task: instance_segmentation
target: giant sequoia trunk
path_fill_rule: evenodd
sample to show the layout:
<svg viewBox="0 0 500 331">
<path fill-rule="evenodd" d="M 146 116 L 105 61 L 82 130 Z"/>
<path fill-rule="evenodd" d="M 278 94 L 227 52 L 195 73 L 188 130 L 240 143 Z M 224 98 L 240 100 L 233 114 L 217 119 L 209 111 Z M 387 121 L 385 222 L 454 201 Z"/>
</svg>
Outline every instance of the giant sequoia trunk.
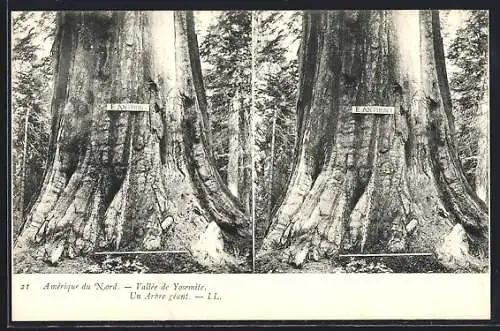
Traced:
<svg viewBox="0 0 500 331">
<path fill-rule="evenodd" d="M 300 79 L 298 107 L 298 146 L 296 150 L 294 170 L 287 191 L 274 215 L 262 247 L 262 253 L 280 248 L 290 263 L 300 267 L 306 260 L 316 260 L 344 253 L 433 252 L 445 266 L 452 268 L 483 267 L 487 259 L 488 241 L 488 216 L 486 207 L 466 181 L 454 146 L 450 96 L 446 76 L 438 13 L 429 11 L 336 11 L 332 12 L 308 12 L 304 17 L 299 75 Z M 352 114 L 351 107 L 359 105 L 395 106 L 395 115 Z"/>
<path fill-rule="evenodd" d="M 241 206 L 230 194 L 213 165 L 205 97 L 192 12 L 69 12 L 58 14 L 58 26 L 56 39 L 57 59 L 52 110 L 53 121 L 49 155 L 50 161 L 41 192 L 30 212 L 16 244 L 16 249 L 35 249 L 53 263 L 65 256 L 73 257 L 101 250 L 188 250 L 199 261 L 206 264 L 224 263 L 232 259 L 227 250 L 238 249 L 242 254 L 249 251 L 249 221 Z M 106 103 L 148 103 L 150 112 L 120 112 L 106 111 Z"/>
</svg>

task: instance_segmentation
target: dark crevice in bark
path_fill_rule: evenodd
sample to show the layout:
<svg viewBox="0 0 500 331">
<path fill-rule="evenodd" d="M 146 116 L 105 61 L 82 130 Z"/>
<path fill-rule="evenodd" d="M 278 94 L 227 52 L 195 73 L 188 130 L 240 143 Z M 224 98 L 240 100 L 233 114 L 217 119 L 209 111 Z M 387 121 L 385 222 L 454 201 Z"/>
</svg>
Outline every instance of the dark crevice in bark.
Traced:
<svg viewBox="0 0 500 331">
<path fill-rule="evenodd" d="M 299 83 L 299 98 L 297 104 L 297 132 L 301 134 L 297 136 L 297 140 L 301 141 L 302 135 L 302 130 L 304 115 L 309 109 L 312 96 L 313 77 L 312 73 L 316 72 L 316 59 L 318 51 L 318 24 L 310 24 L 321 15 L 318 13 L 312 13 L 309 15 L 304 15 L 303 24 L 303 37 L 300 48 L 301 56 L 299 62 L 299 70 L 300 74 Z"/>
<path fill-rule="evenodd" d="M 142 61 L 142 72 L 143 84 L 142 86 L 143 90 L 151 90 L 152 86 L 150 85 L 155 84 L 156 77 L 154 76 L 155 68 L 153 68 L 151 46 L 152 48 L 151 41 L 150 23 L 148 15 L 141 15 L 139 19 L 139 23 L 141 28 L 141 37 L 142 45 L 141 43 Z"/>
<path fill-rule="evenodd" d="M 160 139 L 159 144 L 159 149 L 160 157 L 162 165 L 165 165 L 167 161 L 167 138 L 164 136 L 163 135 Z"/>
<path fill-rule="evenodd" d="M 449 87 L 447 74 L 446 70 L 443 40 L 441 36 L 441 31 L 439 15 L 439 10 L 432 10 L 431 15 L 431 19 L 434 53 L 434 60 L 436 64 L 437 78 L 440 93 L 443 104 L 444 111 L 447 118 L 447 122 L 450 132 L 448 139 L 454 140 L 455 134 L 454 122 L 453 118 L 450 87 Z M 449 147 L 453 153 L 455 161 L 458 161 L 455 141 Z M 457 162 L 454 166 L 458 166 Z"/>
<path fill-rule="evenodd" d="M 186 13 L 187 35 L 187 41 L 189 45 L 193 45 L 193 47 L 189 47 L 189 59 L 193 74 L 193 82 L 195 95 L 199 110 L 200 110 L 203 127 L 203 137 L 206 141 L 206 145 L 210 146 L 212 142 L 211 136 L 210 125 L 208 117 L 208 109 L 204 84 L 203 82 L 200 58 L 197 39 L 194 27 L 194 16 L 192 11 Z M 207 153 L 213 165 L 214 163 L 214 159 L 212 153 Z"/>
<path fill-rule="evenodd" d="M 303 37 L 300 48 L 301 55 L 299 61 L 299 71 L 300 75 L 299 82 L 299 95 L 297 103 L 297 132 L 295 154 L 297 157 L 300 153 L 304 132 L 303 127 L 305 114 L 309 112 L 311 105 L 314 81 L 313 81 L 316 70 L 316 60 L 319 51 L 318 32 L 318 24 L 310 24 L 314 17 L 319 17 L 319 13 L 312 13 L 309 15 L 305 15 L 303 25 Z"/>
<path fill-rule="evenodd" d="M 296 134 L 294 148 L 294 159 L 298 159 L 303 149 L 303 142 L 306 124 L 311 105 L 314 81 L 315 73 L 317 70 L 317 60 L 319 49 L 319 25 L 313 22 L 321 17 L 320 11 L 304 12 L 302 23 L 302 34 L 301 43 L 299 48 L 298 71 L 299 75 L 298 86 L 298 94 L 296 108 Z M 295 173 L 298 164 L 295 161 L 286 182 L 286 187 L 290 187 L 291 183 L 296 179 Z M 276 199 L 276 206 L 272 212 L 273 216 L 279 211 L 279 207 L 285 200 L 288 193 L 286 192 Z M 269 222 L 265 233 L 269 233 L 273 222 Z"/>
<path fill-rule="evenodd" d="M 49 154 L 49 164 L 52 164 L 53 157 L 55 154 L 56 143 L 60 125 L 61 118 L 60 115 L 60 108 L 64 105 L 67 95 L 67 87 L 69 78 L 69 74 L 73 60 L 75 43 L 74 36 L 76 22 L 70 19 L 62 13 L 58 13 L 57 18 L 57 22 L 58 26 L 54 43 L 58 46 L 55 47 L 56 57 L 55 61 L 54 86 L 54 95 L 52 100 L 51 113 L 52 118 L 51 131 L 48 150 Z"/>
</svg>

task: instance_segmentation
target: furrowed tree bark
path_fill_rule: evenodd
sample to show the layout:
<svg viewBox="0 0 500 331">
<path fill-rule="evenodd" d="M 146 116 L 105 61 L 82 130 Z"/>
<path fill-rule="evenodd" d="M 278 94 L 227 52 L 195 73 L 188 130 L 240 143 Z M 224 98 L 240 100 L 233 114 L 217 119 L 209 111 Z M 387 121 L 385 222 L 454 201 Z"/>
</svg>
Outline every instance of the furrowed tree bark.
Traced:
<svg viewBox="0 0 500 331">
<path fill-rule="evenodd" d="M 205 97 L 192 12 L 66 12 L 58 14 L 58 27 L 56 39 L 57 59 L 55 74 L 55 90 L 52 105 L 53 124 L 49 153 L 49 168 L 40 195 L 31 210 L 16 244 L 17 249 L 36 249 L 46 259 L 55 263 L 63 257 L 73 257 L 101 250 L 188 250 L 198 262 L 209 265 L 226 263 L 235 260 L 227 251 L 249 252 L 249 221 L 240 204 L 231 195 L 214 167 Z M 120 112 L 106 111 L 106 103 L 149 103 L 149 112 Z"/>
<path fill-rule="evenodd" d="M 287 191 L 274 215 L 260 253 L 279 250 L 290 263 L 300 267 L 308 260 L 318 260 L 352 252 L 434 252 L 442 264 L 452 269 L 483 268 L 487 262 L 488 240 L 488 216 L 486 207 L 467 182 L 460 165 L 452 138 L 454 129 L 437 11 L 334 11 L 330 12 L 309 12 L 304 15 L 299 74 L 298 127 L 298 145 L 296 149 L 294 170 Z M 352 114 L 351 107 L 361 105 L 394 106 L 395 115 Z"/>
</svg>

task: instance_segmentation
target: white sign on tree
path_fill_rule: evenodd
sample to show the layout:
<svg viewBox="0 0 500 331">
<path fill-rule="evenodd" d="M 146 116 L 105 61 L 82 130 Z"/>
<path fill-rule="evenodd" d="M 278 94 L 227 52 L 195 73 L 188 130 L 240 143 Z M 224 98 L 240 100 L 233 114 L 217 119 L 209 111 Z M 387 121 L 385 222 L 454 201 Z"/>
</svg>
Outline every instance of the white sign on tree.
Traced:
<svg viewBox="0 0 500 331">
<path fill-rule="evenodd" d="M 352 113 L 363 114 L 394 114 L 395 108 L 396 107 L 380 106 L 352 106 Z"/>
<path fill-rule="evenodd" d="M 145 111 L 145 112 L 149 111 L 149 104 L 126 103 L 125 103 L 121 104 L 107 104 L 106 106 L 106 110 L 111 111 Z"/>
</svg>

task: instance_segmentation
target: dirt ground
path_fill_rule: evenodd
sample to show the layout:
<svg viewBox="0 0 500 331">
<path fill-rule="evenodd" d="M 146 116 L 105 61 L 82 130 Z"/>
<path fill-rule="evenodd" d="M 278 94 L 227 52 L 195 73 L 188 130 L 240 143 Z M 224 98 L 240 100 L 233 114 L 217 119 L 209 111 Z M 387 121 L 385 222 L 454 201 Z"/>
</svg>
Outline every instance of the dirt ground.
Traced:
<svg viewBox="0 0 500 331">
<path fill-rule="evenodd" d="M 58 264 L 52 265 L 26 252 L 17 252 L 13 258 L 13 273 L 22 273 L 60 274 L 87 273 L 251 273 L 249 266 L 244 265 L 220 268 L 213 267 L 209 268 L 200 265 L 186 255 L 141 254 L 133 255 L 97 255 L 90 257 L 77 257 L 73 259 L 66 258 L 61 260 Z M 281 257 L 276 254 L 259 257 L 256 262 L 256 273 L 263 273 L 446 273 L 451 272 L 438 264 L 433 256 L 357 258 L 348 258 L 333 260 L 326 259 L 316 262 L 308 262 L 300 268 L 296 268 L 283 261 Z"/>
<path fill-rule="evenodd" d="M 180 254 L 176 255 L 168 254 L 149 254 L 121 255 L 96 255 L 89 257 L 64 258 L 54 266 L 49 263 L 29 252 L 16 252 L 13 256 L 13 272 L 16 273 L 67 274 L 80 273 L 187 273 L 247 273 L 251 271 L 248 266 L 244 265 L 208 268 L 197 263 L 188 255 Z"/>
<path fill-rule="evenodd" d="M 300 268 L 296 268 L 285 262 L 281 261 L 280 257 L 273 254 L 263 256 L 259 258 L 256 266 L 257 272 L 264 273 L 446 273 L 453 272 L 440 265 L 434 256 L 409 256 L 387 257 L 372 257 L 364 258 L 354 257 L 331 259 L 325 259 L 315 262 L 307 262 Z"/>
</svg>

